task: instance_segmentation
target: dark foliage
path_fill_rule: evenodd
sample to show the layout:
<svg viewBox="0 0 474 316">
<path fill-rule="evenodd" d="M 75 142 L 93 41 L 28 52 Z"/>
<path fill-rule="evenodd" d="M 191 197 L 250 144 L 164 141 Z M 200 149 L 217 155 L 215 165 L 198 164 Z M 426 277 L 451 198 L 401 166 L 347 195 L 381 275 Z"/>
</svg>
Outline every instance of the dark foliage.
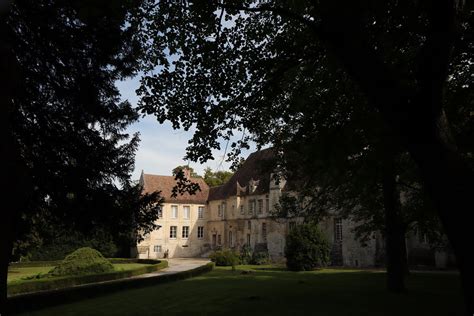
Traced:
<svg viewBox="0 0 474 316">
<path fill-rule="evenodd" d="M 142 50 L 137 35 L 137 22 L 141 1 L 93 1 L 19 0 L 3 2 L 0 11 L 0 67 L 2 71 L 0 100 L 2 112 L 2 155 L 7 163 L 4 167 L 8 169 L 6 180 L 9 184 L 6 216 L 1 231 L 1 261 L 2 265 L 0 311 L 6 296 L 6 268 L 10 258 L 13 240 L 28 242 L 28 235 L 35 235 L 35 243 L 41 239 L 42 223 L 58 222 L 67 225 L 69 230 L 89 234 L 96 229 L 107 230 L 111 235 L 126 234 L 157 216 L 156 212 L 144 212 L 144 206 L 149 203 L 137 200 L 139 190 L 129 182 L 134 163 L 134 154 L 139 142 L 139 134 L 129 135 L 124 130 L 140 116 L 128 101 L 121 101 L 115 82 L 137 73 Z M 144 200 L 158 202 L 157 195 Z"/>
<path fill-rule="evenodd" d="M 288 269 L 294 271 L 307 271 L 322 267 L 329 263 L 330 246 L 326 238 L 316 224 L 310 223 L 306 223 L 304 224 L 296 225 L 289 233 L 286 239 L 285 251 L 286 263 Z"/>
<path fill-rule="evenodd" d="M 148 17 L 144 23 L 148 52 L 145 64 L 151 71 L 142 79 L 140 107 L 144 113 L 155 114 L 159 122 L 170 121 L 175 128 L 196 129 L 189 143 L 186 159 L 203 162 L 212 158 L 212 149 L 220 149 L 220 140 L 227 140 L 233 149 L 228 158 L 233 158 L 253 140 L 260 146 L 267 144 L 275 146 L 281 157 L 276 164 L 286 176 L 292 177 L 290 166 L 299 166 L 301 172 L 320 180 L 337 179 L 325 183 L 321 200 L 332 198 L 327 194 L 348 188 L 336 186 L 345 178 L 356 179 L 348 187 L 362 189 L 368 197 L 373 187 L 377 196 L 370 204 L 379 207 L 374 214 L 365 205 L 359 215 L 367 218 L 373 227 L 384 223 L 380 210 L 380 177 L 372 172 L 365 175 L 364 167 L 377 172 L 381 164 L 380 158 L 392 154 L 408 152 L 419 174 L 407 185 L 418 190 L 418 183 L 425 189 L 460 261 L 465 287 L 474 284 L 467 242 L 468 238 L 467 214 L 462 211 L 468 204 L 472 209 L 473 172 L 465 158 L 472 155 L 472 147 L 468 150 L 456 148 L 450 129 L 454 116 L 444 104 L 446 81 L 459 65 L 469 69 L 471 45 L 461 38 L 473 38 L 466 26 L 472 18 L 472 12 L 459 1 L 403 2 L 397 1 L 367 2 L 338 0 L 324 1 L 276 1 L 264 2 L 250 0 L 241 2 L 225 1 L 170 3 L 146 2 Z M 472 124 L 471 111 L 455 103 L 450 108 L 458 114 L 465 128 L 467 120 Z M 418 221 L 408 220 L 411 227 L 424 217 L 433 218 L 426 203 L 414 211 Z M 471 310 L 474 292 L 471 288 L 466 291 Z M 453 47 L 465 51 L 454 59 L 452 53 Z M 345 198 L 360 197 L 358 193 L 342 192 Z M 329 172 L 316 174 L 310 171 L 318 168 Z M 473 106 L 467 97 L 461 102 Z M 172 63 L 166 59 L 168 52 L 172 57 Z M 465 32 L 460 38 L 458 31 Z"/>
<path fill-rule="evenodd" d="M 220 250 L 217 250 L 210 254 L 209 257 L 213 263 L 214 262 L 217 266 L 234 266 L 239 264 L 240 263 L 239 254 L 234 251 L 235 250 L 229 249 L 224 249 Z"/>
<path fill-rule="evenodd" d="M 97 232 L 93 235 L 86 236 L 78 232 L 68 232 L 60 236 L 31 250 L 26 252 L 25 256 L 18 258 L 23 261 L 37 261 L 60 260 L 64 259 L 69 254 L 79 248 L 88 247 L 95 249 L 108 258 L 116 256 L 118 250 L 110 235 L 99 232 Z"/>
<path fill-rule="evenodd" d="M 252 252 L 252 248 L 246 245 L 245 245 L 241 248 L 239 257 L 240 263 L 241 264 L 260 265 L 269 264 L 270 262 L 270 258 L 268 252 L 269 251 L 259 251 L 253 250 Z"/>
</svg>

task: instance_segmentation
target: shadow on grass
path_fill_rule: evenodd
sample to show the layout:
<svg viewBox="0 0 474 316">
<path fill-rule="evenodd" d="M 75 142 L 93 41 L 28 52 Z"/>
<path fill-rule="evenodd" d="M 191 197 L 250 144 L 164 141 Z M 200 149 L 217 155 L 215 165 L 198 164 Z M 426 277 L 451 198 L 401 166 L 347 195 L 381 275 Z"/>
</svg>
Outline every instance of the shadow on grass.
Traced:
<svg viewBox="0 0 474 316">
<path fill-rule="evenodd" d="M 229 267 L 218 267 L 210 273 L 182 281 L 115 293 L 102 297 L 64 305 L 42 311 L 33 315 L 170 315 L 328 315 L 394 315 L 428 315 L 432 316 L 445 315 L 462 315 L 462 301 L 459 291 L 459 281 L 456 276 L 446 275 L 412 274 L 407 279 L 407 293 L 401 294 L 388 293 L 385 288 L 385 273 L 372 273 L 372 271 L 325 269 L 319 271 L 293 272 L 285 270 L 280 267 L 238 266 L 235 272 Z M 251 271 L 243 275 L 242 271 Z"/>
<path fill-rule="evenodd" d="M 253 268 L 253 270 L 262 271 L 279 271 L 287 272 L 290 271 L 285 268 L 286 267 L 281 266 L 283 267 L 267 267 L 257 268 Z"/>
</svg>

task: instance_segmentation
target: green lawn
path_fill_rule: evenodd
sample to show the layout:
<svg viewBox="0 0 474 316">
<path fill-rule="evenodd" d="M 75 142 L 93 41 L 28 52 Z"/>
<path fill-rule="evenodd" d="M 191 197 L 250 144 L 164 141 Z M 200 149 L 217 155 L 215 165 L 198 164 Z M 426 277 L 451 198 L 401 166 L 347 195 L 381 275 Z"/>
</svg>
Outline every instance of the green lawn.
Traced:
<svg viewBox="0 0 474 316">
<path fill-rule="evenodd" d="M 54 266 L 44 266 L 42 267 L 23 267 L 19 268 L 15 267 L 9 269 L 8 278 L 8 283 L 15 281 L 16 282 L 21 282 L 23 278 L 36 275 L 40 273 L 48 273 Z M 123 264 L 113 264 L 116 271 L 130 270 L 149 265 L 148 264 L 136 263 L 125 263 Z"/>
<path fill-rule="evenodd" d="M 16 268 L 16 267 L 8 269 L 8 274 L 7 283 L 9 283 L 13 281 L 18 281 L 26 277 L 36 275 L 40 273 L 47 273 L 54 267 L 52 266 L 44 266 L 40 267 L 26 267 Z"/>
<path fill-rule="evenodd" d="M 233 272 L 228 268 L 217 268 L 212 272 L 195 278 L 133 290 L 126 290 L 91 299 L 38 311 L 28 315 L 194 315 L 359 315 L 367 316 L 374 315 L 408 315 L 453 316 L 462 314 L 462 301 L 459 291 L 459 280 L 456 274 L 413 273 L 408 277 L 407 284 L 409 291 L 405 294 L 390 294 L 385 291 L 385 273 L 379 272 L 328 269 L 312 272 L 289 272 L 270 266 L 239 266 L 237 271 Z M 251 270 L 250 274 L 242 274 L 242 270 Z"/>
</svg>

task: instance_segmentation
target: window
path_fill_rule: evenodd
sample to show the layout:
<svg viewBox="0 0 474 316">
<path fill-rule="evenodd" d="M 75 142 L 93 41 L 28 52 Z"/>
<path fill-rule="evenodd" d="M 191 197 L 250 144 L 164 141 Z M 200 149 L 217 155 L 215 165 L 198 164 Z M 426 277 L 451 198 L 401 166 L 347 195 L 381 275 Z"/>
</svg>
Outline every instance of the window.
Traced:
<svg viewBox="0 0 474 316">
<path fill-rule="evenodd" d="M 256 201 L 254 200 L 249 200 L 249 207 L 248 214 L 252 214 L 251 215 L 253 214 L 255 209 L 255 205 Z"/>
<path fill-rule="evenodd" d="M 217 241 L 218 245 L 221 245 L 222 239 L 220 233 L 217 237 Z"/>
<path fill-rule="evenodd" d="M 234 246 L 233 243 L 233 232 L 231 231 L 229 231 L 229 247 L 233 247 Z"/>
<path fill-rule="evenodd" d="M 188 238 L 189 236 L 189 226 L 183 226 L 182 229 L 182 238 Z"/>
<path fill-rule="evenodd" d="M 270 196 L 266 195 L 265 202 L 265 209 L 268 214 L 270 210 L 270 204 L 269 197 Z"/>
<path fill-rule="evenodd" d="M 178 218 L 178 206 L 176 205 L 172 205 L 171 208 L 171 218 L 174 219 Z"/>
<path fill-rule="evenodd" d="M 267 235 L 267 228 L 266 223 L 262 223 L 262 236 L 264 241 L 266 241 Z"/>
<path fill-rule="evenodd" d="M 221 207 L 221 217 L 223 217 L 226 211 L 226 203 L 224 202 L 222 202 Z"/>
<path fill-rule="evenodd" d="M 198 226 L 197 235 L 198 239 L 202 239 L 204 236 L 204 227 L 202 226 Z"/>
<path fill-rule="evenodd" d="M 246 243 L 249 248 L 250 246 L 250 241 L 251 237 L 250 236 L 252 235 L 248 234 L 247 235 L 247 242 Z"/>
<path fill-rule="evenodd" d="M 216 240 L 216 234 L 213 234 L 212 237 L 212 243 L 213 247 L 215 247 L 217 243 Z"/>
<path fill-rule="evenodd" d="M 199 208 L 198 206 L 198 217 L 199 219 L 203 219 L 204 217 L 204 207 L 200 206 Z"/>
<path fill-rule="evenodd" d="M 222 207 L 219 203 L 218 208 L 218 217 L 222 217 Z"/>
<path fill-rule="evenodd" d="M 184 206 L 183 209 L 183 218 L 186 219 L 190 219 L 190 206 Z"/>
<path fill-rule="evenodd" d="M 426 234 L 422 233 L 419 231 L 417 231 L 418 236 L 419 240 L 419 243 L 422 244 L 428 244 L 428 239 Z"/>
<path fill-rule="evenodd" d="M 174 240 L 177 236 L 177 226 L 170 226 L 170 238 L 174 238 Z"/>
<path fill-rule="evenodd" d="M 263 212 L 263 201 L 264 200 L 260 199 L 258 201 L 258 214 L 262 214 Z"/>
<path fill-rule="evenodd" d="M 248 221 L 247 224 L 249 231 L 251 228 L 251 221 Z"/>
<path fill-rule="evenodd" d="M 235 205 L 232 205 L 231 210 L 231 215 L 234 216 L 235 209 Z"/>
<path fill-rule="evenodd" d="M 154 252 L 157 253 L 161 253 L 162 251 L 162 246 L 160 245 L 155 245 L 154 248 Z"/>
<path fill-rule="evenodd" d="M 289 222 L 289 229 L 290 231 L 294 229 L 296 226 L 296 222 Z"/>
<path fill-rule="evenodd" d="M 162 218 L 163 216 L 163 211 L 162 206 L 158 206 L 158 218 Z"/>
<path fill-rule="evenodd" d="M 244 205 L 241 205 L 240 208 L 240 214 L 244 215 L 245 212 Z"/>
<path fill-rule="evenodd" d="M 342 220 L 341 218 L 337 218 L 336 220 L 335 218 L 335 237 L 334 235 L 335 241 L 342 241 Z"/>
</svg>

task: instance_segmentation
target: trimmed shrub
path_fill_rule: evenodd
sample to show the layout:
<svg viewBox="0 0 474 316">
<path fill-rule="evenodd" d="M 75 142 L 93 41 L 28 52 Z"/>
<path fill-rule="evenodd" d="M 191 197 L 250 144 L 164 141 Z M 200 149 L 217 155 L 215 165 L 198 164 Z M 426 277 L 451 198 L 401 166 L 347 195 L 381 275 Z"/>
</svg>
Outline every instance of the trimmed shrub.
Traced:
<svg viewBox="0 0 474 316">
<path fill-rule="evenodd" d="M 268 252 L 269 251 L 254 251 L 252 254 L 251 261 L 250 259 L 250 264 L 255 265 L 262 265 L 270 263 L 270 258 Z"/>
<path fill-rule="evenodd" d="M 246 245 L 243 245 L 241 249 L 239 258 L 241 264 L 251 264 L 252 258 L 252 250 L 250 246 Z"/>
<path fill-rule="evenodd" d="M 295 226 L 288 235 L 286 239 L 285 255 L 287 268 L 293 271 L 303 271 L 312 270 L 327 265 L 329 261 L 330 248 L 329 243 L 324 235 L 316 224 L 310 223 Z"/>
<path fill-rule="evenodd" d="M 239 259 L 239 255 L 234 251 L 230 249 L 222 249 L 224 250 L 219 250 L 212 253 L 209 257 L 216 265 L 217 266 L 234 266 L 238 264 L 239 264 L 240 260 Z"/>
<path fill-rule="evenodd" d="M 114 268 L 111 262 L 102 256 L 100 252 L 94 249 L 88 247 L 84 247 L 77 250 L 67 256 L 59 265 L 52 269 L 49 273 L 52 276 L 58 276 L 81 275 L 88 274 L 105 273 L 114 271 Z"/>
</svg>

